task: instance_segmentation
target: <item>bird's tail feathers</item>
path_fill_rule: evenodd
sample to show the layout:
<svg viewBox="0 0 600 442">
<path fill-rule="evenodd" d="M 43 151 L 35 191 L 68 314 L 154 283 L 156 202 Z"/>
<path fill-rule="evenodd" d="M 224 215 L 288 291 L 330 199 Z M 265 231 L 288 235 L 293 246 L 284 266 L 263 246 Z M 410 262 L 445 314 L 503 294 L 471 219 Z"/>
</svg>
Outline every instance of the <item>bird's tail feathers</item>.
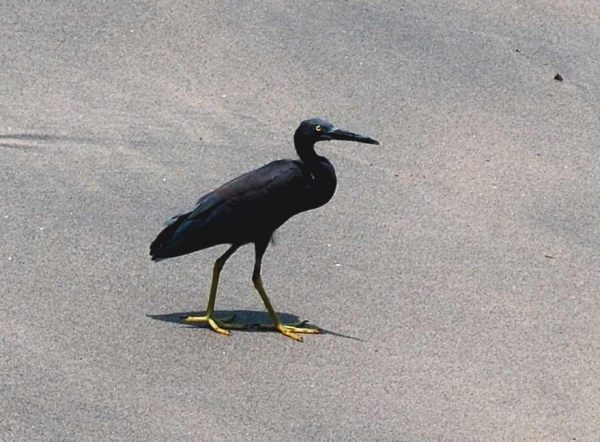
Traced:
<svg viewBox="0 0 600 442">
<path fill-rule="evenodd" d="M 150 254 L 153 261 L 158 261 L 170 257 L 165 253 L 168 249 L 172 238 L 178 228 L 188 217 L 190 213 L 180 214 L 165 221 L 165 227 L 155 240 L 150 244 Z"/>
</svg>

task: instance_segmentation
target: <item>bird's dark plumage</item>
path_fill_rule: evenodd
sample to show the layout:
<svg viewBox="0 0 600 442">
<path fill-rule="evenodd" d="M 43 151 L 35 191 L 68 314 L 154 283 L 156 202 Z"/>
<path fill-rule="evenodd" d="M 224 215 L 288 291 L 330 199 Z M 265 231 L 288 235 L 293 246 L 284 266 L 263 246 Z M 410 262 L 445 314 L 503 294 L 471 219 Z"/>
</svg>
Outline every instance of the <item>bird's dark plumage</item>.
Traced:
<svg viewBox="0 0 600 442">
<path fill-rule="evenodd" d="M 169 224 L 151 245 L 151 253 L 153 260 L 158 260 L 190 253 L 219 244 L 225 243 L 242 245 L 251 242 L 256 238 L 268 237 L 290 217 L 300 212 L 316 207 L 318 200 L 311 197 L 317 196 L 318 191 L 306 167 L 300 161 L 286 160 L 278 160 L 243 175 L 231 181 L 202 197 L 193 211 L 180 215 Z"/>
<path fill-rule="evenodd" d="M 313 329 L 293 328 L 284 332 L 281 325 L 273 315 L 260 280 L 260 267 L 263 254 L 274 231 L 296 214 L 319 207 L 328 202 L 335 192 L 337 181 L 334 169 L 329 161 L 314 151 L 314 144 L 319 141 L 333 139 L 355 141 L 370 144 L 380 144 L 373 139 L 341 130 L 323 119 L 311 119 L 301 123 L 294 136 L 294 141 L 299 160 L 277 160 L 238 177 L 202 197 L 192 211 L 172 218 L 166 227 L 151 244 L 150 251 L 153 260 L 157 261 L 190 253 L 220 244 L 232 244 L 231 249 L 221 258 L 223 263 L 238 247 L 253 242 L 256 248 L 256 258 L 254 279 L 255 285 L 275 322 L 275 328 L 294 339 L 299 339 L 293 332 L 306 332 Z M 209 304 L 214 303 L 216 292 L 216 282 L 221 266 L 217 260 Z M 215 331 L 225 332 L 221 328 L 212 324 L 208 308 L 206 320 L 194 322 L 208 322 Z"/>
</svg>

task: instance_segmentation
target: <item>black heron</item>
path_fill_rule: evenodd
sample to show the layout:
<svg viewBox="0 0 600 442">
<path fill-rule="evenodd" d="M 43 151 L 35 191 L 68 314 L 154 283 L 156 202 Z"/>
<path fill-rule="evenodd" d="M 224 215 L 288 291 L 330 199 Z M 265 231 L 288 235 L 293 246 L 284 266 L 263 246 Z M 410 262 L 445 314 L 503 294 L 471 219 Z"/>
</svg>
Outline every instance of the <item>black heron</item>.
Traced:
<svg viewBox="0 0 600 442">
<path fill-rule="evenodd" d="M 205 316 L 185 317 L 185 323 L 206 323 L 216 332 L 229 335 L 228 329 L 242 329 L 246 325 L 230 323 L 234 318 L 220 319 L 214 317 L 215 301 L 219 276 L 227 259 L 242 245 L 253 243 L 255 247 L 255 261 L 252 280 L 274 324 L 260 327 L 274 329 L 297 341 L 303 341 L 297 333 L 319 333 L 318 329 L 301 327 L 306 323 L 285 326 L 279 319 L 265 291 L 261 277 L 261 261 L 274 232 L 290 218 L 299 213 L 317 208 L 327 203 L 335 193 L 337 181 L 335 171 L 331 163 L 324 157 L 317 154 L 314 149 L 315 142 L 327 140 L 344 140 L 379 145 L 379 142 L 369 137 L 342 130 L 322 119 L 314 118 L 302 122 L 294 134 L 294 143 L 299 160 L 278 160 L 242 175 L 200 198 L 194 210 L 171 218 L 164 229 L 150 245 L 150 254 L 154 261 L 180 256 L 222 244 L 230 244 L 230 248 L 215 261 L 209 298 Z"/>
</svg>

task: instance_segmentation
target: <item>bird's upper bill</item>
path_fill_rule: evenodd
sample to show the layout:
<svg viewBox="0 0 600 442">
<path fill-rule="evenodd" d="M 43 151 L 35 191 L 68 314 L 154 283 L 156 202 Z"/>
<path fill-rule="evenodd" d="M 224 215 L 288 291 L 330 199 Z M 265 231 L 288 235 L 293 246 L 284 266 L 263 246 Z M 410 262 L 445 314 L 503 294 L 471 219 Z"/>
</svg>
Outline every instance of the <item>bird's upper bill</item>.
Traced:
<svg viewBox="0 0 600 442">
<path fill-rule="evenodd" d="M 380 145 L 382 144 L 380 142 L 370 137 L 354 133 L 340 129 L 334 126 L 330 131 L 325 133 L 323 137 L 328 137 L 329 139 L 358 142 L 367 144 Z"/>
</svg>

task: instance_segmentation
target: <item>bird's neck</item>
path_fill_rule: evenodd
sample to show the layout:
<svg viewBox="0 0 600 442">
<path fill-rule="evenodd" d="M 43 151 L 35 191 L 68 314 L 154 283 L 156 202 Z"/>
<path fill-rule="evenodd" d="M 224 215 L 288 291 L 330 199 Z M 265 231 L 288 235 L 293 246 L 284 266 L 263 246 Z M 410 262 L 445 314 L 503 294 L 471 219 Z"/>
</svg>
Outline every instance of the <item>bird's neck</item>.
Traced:
<svg viewBox="0 0 600 442">
<path fill-rule="evenodd" d="M 309 167 L 317 164 L 320 157 L 315 151 L 314 147 L 314 143 L 295 137 L 294 142 L 296 151 L 298 156 L 303 163 Z"/>
<path fill-rule="evenodd" d="M 329 201 L 335 192 L 337 184 L 337 179 L 333 166 L 328 159 L 317 154 L 314 149 L 314 143 L 300 142 L 296 139 L 295 147 L 299 158 L 313 177 L 313 188 L 317 197 L 314 201 L 315 207 L 319 207 Z"/>
</svg>

